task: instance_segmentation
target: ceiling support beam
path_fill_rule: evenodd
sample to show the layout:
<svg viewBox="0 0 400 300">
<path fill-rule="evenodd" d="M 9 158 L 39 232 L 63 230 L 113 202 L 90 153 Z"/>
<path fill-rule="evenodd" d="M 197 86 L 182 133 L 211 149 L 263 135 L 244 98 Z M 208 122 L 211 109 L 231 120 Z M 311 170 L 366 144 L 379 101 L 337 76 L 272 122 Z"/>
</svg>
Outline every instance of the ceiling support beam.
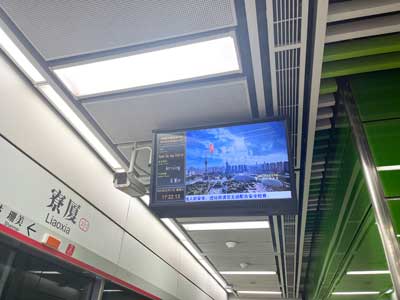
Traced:
<svg viewBox="0 0 400 300">
<path fill-rule="evenodd" d="M 303 184 L 304 188 L 302 197 L 303 201 L 300 228 L 299 251 L 299 255 L 296 290 L 296 297 L 299 297 L 299 292 L 303 255 L 304 239 L 307 215 L 307 211 L 309 192 L 309 185 L 311 174 L 311 170 L 313 155 L 313 150 L 315 134 L 317 123 L 318 102 L 319 100 L 321 76 L 325 39 L 327 18 L 328 14 L 329 0 L 320 0 L 316 2 L 315 27 L 313 50 L 311 77 L 311 84 L 310 91 L 308 124 L 307 133 L 308 131 L 306 154 L 305 161 L 304 180 Z"/>
<path fill-rule="evenodd" d="M 337 84 L 335 79 L 323 79 L 320 84 L 319 93 L 320 95 L 324 95 L 334 93 L 337 91 Z"/>
<path fill-rule="evenodd" d="M 329 44 L 325 46 L 324 57 L 324 62 L 329 62 L 353 58 L 374 55 L 395 52 L 400 50 L 400 34 L 396 34 L 392 35 L 389 35 L 372 37 L 368 38 L 345 41 L 339 43 Z"/>
<path fill-rule="evenodd" d="M 326 33 L 326 37 L 325 42 L 330 43 L 342 41 L 352 39 L 363 38 L 363 37 L 379 35 L 393 33 L 400 31 L 400 14 L 395 14 L 393 15 L 381 16 L 372 18 L 350 21 L 344 23 L 334 24 L 327 27 Z"/>
<path fill-rule="evenodd" d="M 393 12 L 400 11 L 400 2 L 397 0 L 351 0 L 353 1 L 348 1 L 332 3 L 329 7 L 328 18 L 328 22 L 334 22 L 363 17 Z"/>
<path fill-rule="evenodd" d="M 266 104 L 265 100 L 263 78 L 261 58 L 260 47 L 260 43 L 258 33 L 259 32 L 258 27 L 257 21 L 256 0 L 245 0 L 245 6 L 247 23 L 249 38 L 251 57 L 253 69 L 255 86 L 257 102 L 258 110 L 260 118 L 266 118 Z"/>
<path fill-rule="evenodd" d="M 331 78 L 362 73 L 385 70 L 392 69 L 400 67 L 400 52 L 394 52 L 394 53 L 375 55 L 371 56 L 361 57 L 334 62 L 324 63 L 322 71 L 322 78 Z"/>
</svg>

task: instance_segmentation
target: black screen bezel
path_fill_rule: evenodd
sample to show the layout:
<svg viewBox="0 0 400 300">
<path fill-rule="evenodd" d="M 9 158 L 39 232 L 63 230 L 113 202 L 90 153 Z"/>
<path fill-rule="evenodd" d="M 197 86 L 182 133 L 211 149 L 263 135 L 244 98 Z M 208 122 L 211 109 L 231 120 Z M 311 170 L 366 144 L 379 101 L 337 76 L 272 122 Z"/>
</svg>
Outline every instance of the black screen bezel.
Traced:
<svg viewBox="0 0 400 300">
<path fill-rule="evenodd" d="M 247 216 L 284 215 L 292 215 L 297 213 L 297 201 L 295 185 L 295 178 L 293 166 L 293 157 L 291 151 L 292 147 L 290 142 L 288 130 L 288 122 L 285 118 L 277 117 L 272 118 L 266 118 L 244 122 L 235 122 L 218 124 L 214 124 L 210 126 L 203 126 L 169 130 L 153 130 L 153 137 L 152 166 L 150 190 L 150 209 L 162 218 L 196 217 L 237 216 Z M 158 149 L 157 148 L 157 135 L 160 134 L 170 133 L 170 134 L 195 130 L 218 128 L 245 125 L 259 123 L 266 123 L 276 121 L 283 121 L 285 127 L 286 135 L 288 158 L 292 197 L 283 199 L 237 200 L 227 200 L 215 202 L 208 201 L 206 202 L 194 202 L 168 201 L 156 199 L 156 170 Z"/>
</svg>

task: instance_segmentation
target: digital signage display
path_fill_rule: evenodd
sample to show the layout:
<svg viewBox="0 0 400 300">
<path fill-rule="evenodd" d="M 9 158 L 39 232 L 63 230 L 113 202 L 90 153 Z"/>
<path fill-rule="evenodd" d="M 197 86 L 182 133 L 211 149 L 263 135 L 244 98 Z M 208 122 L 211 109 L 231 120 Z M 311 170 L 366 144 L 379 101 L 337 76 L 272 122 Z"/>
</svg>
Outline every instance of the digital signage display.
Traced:
<svg viewBox="0 0 400 300">
<path fill-rule="evenodd" d="M 201 128 L 172 131 L 155 131 L 153 144 L 154 148 L 151 203 L 151 208 L 162 217 L 208 216 L 287 214 L 296 212 L 296 201 L 293 190 L 293 173 L 290 160 L 286 124 L 285 120 L 271 120 L 260 122 L 228 125 L 209 128 Z"/>
</svg>

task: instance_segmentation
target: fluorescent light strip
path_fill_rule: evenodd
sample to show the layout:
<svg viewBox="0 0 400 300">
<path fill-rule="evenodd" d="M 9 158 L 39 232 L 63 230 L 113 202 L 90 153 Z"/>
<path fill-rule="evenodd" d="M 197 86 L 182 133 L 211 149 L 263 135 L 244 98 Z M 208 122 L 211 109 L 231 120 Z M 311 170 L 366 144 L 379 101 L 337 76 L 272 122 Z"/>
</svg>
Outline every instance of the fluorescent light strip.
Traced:
<svg viewBox="0 0 400 300">
<path fill-rule="evenodd" d="M 224 287 L 228 286 L 227 285 L 225 281 L 215 270 L 209 263 L 207 260 L 203 259 L 199 260 L 199 261 L 203 266 L 214 278 L 216 280 Z"/>
<path fill-rule="evenodd" d="M 351 295 L 357 296 L 358 295 L 377 295 L 381 293 L 378 291 L 356 291 L 354 292 L 333 292 L 332 295 L 340 295 L 344 296 Z"/>
<path fill-rule="evenodd" d="M 199 260 L 203 259 L 203 258 L 195 248 L 190 242 L 186 240 L 183 240 L 181 241 L 182 243 L 196 259 Z"/>
<path fill-rule="evenodd" d="M 388 270 L 373 270 L 369 271 L 350 271 L 345 274 L 349 275 L 375 275 L 390 274 L 390 271 Z"/>
<path fill-rule="evenodd" d="M 161 218 L 162 222 L 167 226 L 180 241 L 186 240 L 186 238 L 179 228 L 178 228 L 172 220 L 168 218 Z"/>
<path fill-rule="evenodd" d="M 27 58 L 16 45 L 6 33 L 0 27 L 0 46 L 10 57 L 22 70 L 34 83 L 44 82 L 45 79 Z"/>
<path fill-rule="evenodd" d="M 379 171 L 389 171 L 400 170 L 400 165 L 392 165 L 388 166 L 380 166 L 376 168 L 378 172 Z"/>
<path fill-rule="evenodd" d="M 205 41 L 202 41 L 175 47 L 110 59 L 79 65 L 55 69 L 54 71 L 60 79 L 69 89 L 76 96 L 81 96 L 90 95 L 145 86 L 149 86 L 164 83 L 179 81 L 187 79 L 199 78 L 211 75 L 236 72 L 240 70 L 236 49 L 235 42 L 232 35 Z"/>
<path fill-rule="evenodd" d="M 59 275 L 62 273 L 55 271 L 29 271 L 30 273 L 37 274 L 53 275 Z"/>
<path fill-rule="evenodd" d="M 230 222 L 208 223 L 193 223 L 183 224 L 183 226 L 186 230 L 191 231 L 217 230 L 230 230 L 253 229 L 266 229 L 270 228 L 269 222 L 267 221 L 251 221 L 249 222 Z"/>
<path fill-rule="evenodd" d="M 225 275 L 276 275 L 276 272 L 274 271 L 221 271 L 220 274 Z"/>
<path fill-rule="evenodd" d="M 388 290 L 383 293 L 385 294 L 389 294 L 393 293 L 393 289 L 388 289 Z"/>
<path fill-rule="evenodd" d="M 113 170 L 122 169 L 122 167 L 119 163 L 99 140 L 94 134 L 66 103 L 53 88 L 48 84 L 38 85 L 38 88 L 46 97 L 53 105 L 64 117 L 80 134 L 94 149 L 106 162 Z"/>
<path fill-rule="evenodd" d="M 279 295 L 282 293 L 279 291 L 249 291 L 243 290 L 245 291 L 236 291 L 240 294 L 248 294 L 265 295 Z"/>
<path fill-rule="evenodd" d="M 108 290 L 103 290 L 103 292 L 109 292 L 107 293 L 114 292 L 125 292 L 123 290 L 119 290 L 107 289 Z"/>
</svg>

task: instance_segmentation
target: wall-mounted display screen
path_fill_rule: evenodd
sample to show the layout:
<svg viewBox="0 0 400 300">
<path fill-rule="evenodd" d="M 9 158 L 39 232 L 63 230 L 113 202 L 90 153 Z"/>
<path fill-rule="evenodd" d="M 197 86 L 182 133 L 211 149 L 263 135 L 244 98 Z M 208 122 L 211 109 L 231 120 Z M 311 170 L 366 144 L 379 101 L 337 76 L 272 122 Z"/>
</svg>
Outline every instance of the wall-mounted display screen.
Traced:
<svg viewBox="0 0 400 300">
<path fill-rule="evenodd" d="M 154 134 L 154 151 L 151 206 L 160 216 L 176 217 L 185 216 L 249 215 L 250 214 L 293 213 L 296 207 L 296 203 L 293 191 L 293 179 L 289 153 L 286 124 L 285 120 L 272 120 L 268 121 L 242 124 L 235 124 L 210 128 L 202 128 L 172 131 L 159 131 Z"/>
</svg>

